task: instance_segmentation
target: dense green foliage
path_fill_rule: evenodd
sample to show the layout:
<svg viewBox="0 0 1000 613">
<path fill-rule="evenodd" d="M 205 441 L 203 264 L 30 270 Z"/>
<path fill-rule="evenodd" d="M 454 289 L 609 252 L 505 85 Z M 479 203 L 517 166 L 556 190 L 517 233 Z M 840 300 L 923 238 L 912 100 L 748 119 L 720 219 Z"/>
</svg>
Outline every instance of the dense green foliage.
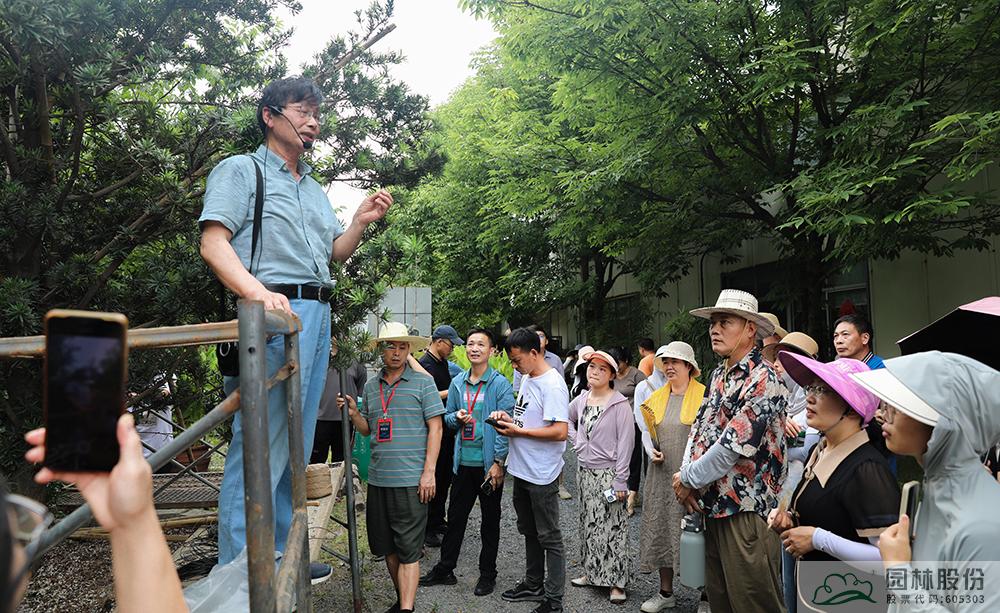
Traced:
<svg viewBox="0 0 1000 613">
<path fill-rule="evenodd" d="M 223 318 L 219 287 L 198 254 L 198 218 L 206 175 L 221 158 L 254 149 L 261 142 L 254 115 L 259 92 L 268 81 L 285 75 L 287 69 L 280 51 L 289 34 L 274 17 L 278 7 L 299 8 L 294 0 L 8 0 L 0 4 L 0 236 L 0 337 L 39 334 L 43 313 L 56 306 L 124 312 L 134 326 L 177 325 Z M 322 146 L 311 162 L 320 181 L 351 180 L 362 186 L 414 184 L 432 158 L 419 153 L 427 127 L 426 101 L 389 76 L 386 68 L 400 60 L 399 54 L 362 49 L 387 24 L 392 12 L 391 0 L 359 13 L 357 31 L 336 36 L 303 72 L 315 78 L 325 93 Z M 39 361 L 0 361 L 0 467 L 5 473 L 22 464 L 20 434 L 41 422 Z M 338 332 L 348 329 L 375 306 L 395 254 L 380 247 L 361 253 L 347 266 L 334 271 L 342 290 L 335 299 Z M 170 372 L 181 376 L 177 402 L 183 408 L 212 405 L 203 390 L 217 375 L 195 350 L 134 352 L 129 376 L 140 388 Z"/>
<path fill-rule="evenodd" d="M 407 210 L 397 212 L 399 231 L 426 242 L 414 277 L 434 285 L 436 312 L 449 321 L 497 321 L 579 304 L 587 338 L 598 340 L 604 299 L 618 275 L 631 272 L 649 297 L 689 270 L 703 252 L 730 257 L 741 240 L 761 238 L 781 253 L 785 278 L 768 299 L 790 305 L 809 332 L 820 332 L 824 281 L 844 267 L 868 257 L 896 257 L 904 248 L 947 254 L 956 249 L 983 248 L 1000 227 L 997 197 L 988 191 L 983 171 L 997 156 L 1000 98 L 1000 4 L 984 0 L 659 1 L 654 0 L 465 0 L 465 7 L 492 20 L 502 36 L 478 58 L 477 74 L 437 112 L 440 145 L 448 161 L 442 174 L 417 189 Z"/>
</svg>

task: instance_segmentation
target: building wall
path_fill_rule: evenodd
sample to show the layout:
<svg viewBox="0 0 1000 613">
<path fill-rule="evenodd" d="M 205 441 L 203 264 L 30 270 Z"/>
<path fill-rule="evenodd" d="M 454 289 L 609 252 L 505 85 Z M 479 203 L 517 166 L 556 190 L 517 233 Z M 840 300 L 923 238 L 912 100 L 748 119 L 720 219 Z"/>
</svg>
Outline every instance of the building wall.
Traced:
<svg viewBox="0 0 1000 613">
<path fill-rule="evenodd" d="M 871 301 L 871 311 L 877 353 L 888 358 L 899 355 L 895 342 L 951 311 L 958 306 L 986 296 L 1000 295 L 1000 237 L 993 237 L 988 251 L 961 251 L 950 257 L 941 257 L 913 252 L 904 252 L 900 258 L 893 260 L 874 260 L 869 263 L 869 293 Z M 663 288 L 667 296 L 648 302 L 652 312 L 649 330 L 656 343 L 667 342 L 662 332 L 667 322 L 680 312 L 700 306 L 713 304 L 721 288 L 721 273 L 776 261 L 779 255 L 764 241 L 747 241 L 739 249 L 740 259 L 736 264 L 722 265 L 717 256 L 710 255 L 704 258 L 704 269 L 696 262 L 688 276 Z M 552 334 L 562 336 L 567 347 L 588 340 L 578 334 L 574 309 L 552 313 L 550 325 Z M 616 284 L 609 297 L 622 296 L 642 291 L 630 275 L 624 275 Z"/>
<path fill-rule="evenodd" d="M 871 262 L 869 289 L 871 297 L 873 326 L 876 337 L 876 349 L 881 356 L 892 357 L 900 354 L 895 342 L 946 314 L 958 306 L 983 297 L 1000 295 L 1000 237 L 994 237 L 989 252 L 964 251 L 956 253 L 953 257 L 945 258 L 912 252 L 904 253 L 899 259 L 892 261 L 880 260 Z"/>
</svg>

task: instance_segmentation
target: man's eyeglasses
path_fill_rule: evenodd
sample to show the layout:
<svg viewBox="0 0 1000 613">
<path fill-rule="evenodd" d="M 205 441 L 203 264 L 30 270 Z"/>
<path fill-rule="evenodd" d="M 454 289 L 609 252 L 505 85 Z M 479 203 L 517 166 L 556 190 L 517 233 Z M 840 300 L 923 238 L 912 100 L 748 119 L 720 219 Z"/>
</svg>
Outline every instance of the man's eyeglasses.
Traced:
<svg viewBox="0 0 1000 613">
<path fill-rule="evenodd" d="M 283 108 L 294 111 L 300 119 L 304 119 L 311 117 L 315 119 L 318 124 L 321 120 L 321 114 L 318 108 L 314 110 L 310 110 L 305 107 L 289 105 Z"/>
<path fill-rule="evenodd" d="M 803 387 L 803 389 L 807 395 L 812 395 L 818 398 L 822 397 L 825 394 L 831 392 L 831 389 L 823 385 L 819 384 L 811 384 Z"/>
</svg>

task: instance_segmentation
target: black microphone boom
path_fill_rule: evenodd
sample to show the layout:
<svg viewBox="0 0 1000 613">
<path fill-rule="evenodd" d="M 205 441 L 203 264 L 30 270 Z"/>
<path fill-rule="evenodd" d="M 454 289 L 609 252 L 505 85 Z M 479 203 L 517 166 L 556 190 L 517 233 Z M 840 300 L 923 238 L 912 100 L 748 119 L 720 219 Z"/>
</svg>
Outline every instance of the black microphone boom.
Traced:
<svg viewBox="0 0 1000 613">
<path fill-rule="evenodd" d="M 289 124 L 302 144 L 305 150 L 310 150 L 313 145 L 312 141 L 306 142 L 301 136 L 299 132 L 288 118 L 283 113 L 282 109 L 279 107 L 269 105 L 268 107 L 272 113 L 284 118 Z"/>
</svg>

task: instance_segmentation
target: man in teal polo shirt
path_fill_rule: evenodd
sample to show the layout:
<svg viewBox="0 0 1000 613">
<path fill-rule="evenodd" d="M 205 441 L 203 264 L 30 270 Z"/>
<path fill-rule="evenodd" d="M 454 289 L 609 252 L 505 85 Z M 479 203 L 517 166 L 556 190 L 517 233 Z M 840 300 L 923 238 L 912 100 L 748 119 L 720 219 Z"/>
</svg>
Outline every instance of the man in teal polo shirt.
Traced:
<svg viewBox="0 0 1000 613">
<path fill-rule="evenodd" d="M 258 104 L 257 119 L 266 141 L 253 154 L 233 156 L 220 162 L 208 177 L 201 217 L 201 255 L 221 282 L 240 298 L 262 301 L 266 309 L 281 309 L 298 314 L 302 324 L 298 371 L 301 378 L 304 453 L 307 462 L 311 452 L 319 403 L 323 390 L 330 351 L 330 260 L 345 261 L 354 253 L 368 224 L 384 217 L 393 197 L 383 190 L 364 199 L 347 229 L 343 230 L 322 187 L 308 175 L 312 168 L 300 159 L 319 134 L 320 90 L 307 78 L 288 78 L 273 82 L 266 87 Z M 292 514 L 285 382 L 272 386 L 268 396 L 268 417 L 270 477 L 274 507 L 276 551 L 284 552 Z M 219 564 L 228 564 L 246 545 L 244 500 L 242 420 L 238 412 L 233 422 L 233 438 L 228 449 L 219 501 Z M 267 342 L 267 376 L 272 376 L 285 361 L 282 336 Z M 264 197 L 259 239 L 251 255 L 258 167 L 262 176 Z M 330 577 L 331 568 L 323 563 L 310 566 L 314 582 Z M 225 377 L 224 388 L 227 394 L 240 385 L 238 377 Z"/>
<path fill-rule="evenodd" d="M 493 592 L 496 583 L 502 496 L 505 472 L 504 465 L 508 452 L 508 438 L 499 435 L 493 427 L 484 421 L 493 411 L 502 411 L 513 416 L 514 398 L 511 382 L 488 364 L 496 346 L 493 333 L 483 328 L 474 328 L 466 335 L 466 353 L 471 365 L 470 370 L 462 372 L 452 381 L 447 400 L 445 426 L 456 433 L 452 465 L 454 476 L 450 495 L 447 529 L 442 543 L 440 562 L 420 580 L 420 584 L 426 586 L 441 584 L 453 585 L 458 582 L 453 572 L 456 568 L 470 513 L 478 498 L 481 510 L 481 548 L 479 560 L 479 578 L 474 589 L 474 595 L 483 596 Z"/>
<path fill-rule="evenodd" d="M 397 602 L 387 613 L 413 611 L 419 576 L 419 566 L 428 514 L 428 505 L 435 493 L 435 469 L 441 443 L 443 406 L 434 381 L 430 376 L 413 370 L 407 362 L 411 352 L 426 347 L 430 339 L 410 335 L 404 324 L 389 322 L 383 326 L 375 340 L 381 347 L 384 366 L 377 376 L 366 383 L 363 393 L 363 413 L 359 412 L 353 398 L 347 399 L 351 421 L 361 436 L 370 436 L 371 455 L 367 496 L 366 522 L 370 549 L 374 555 L 383 555 L 398 596 Z"/>
</svg>

